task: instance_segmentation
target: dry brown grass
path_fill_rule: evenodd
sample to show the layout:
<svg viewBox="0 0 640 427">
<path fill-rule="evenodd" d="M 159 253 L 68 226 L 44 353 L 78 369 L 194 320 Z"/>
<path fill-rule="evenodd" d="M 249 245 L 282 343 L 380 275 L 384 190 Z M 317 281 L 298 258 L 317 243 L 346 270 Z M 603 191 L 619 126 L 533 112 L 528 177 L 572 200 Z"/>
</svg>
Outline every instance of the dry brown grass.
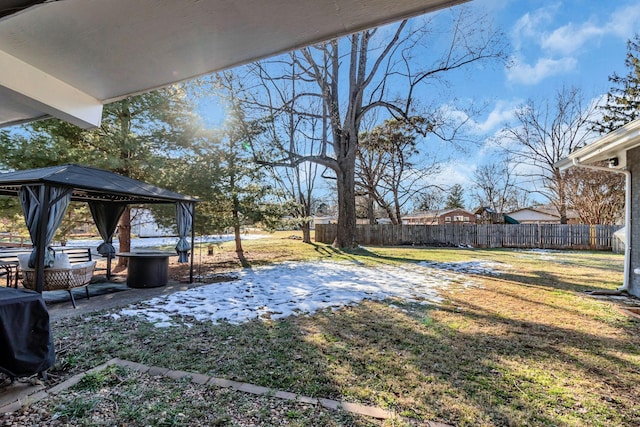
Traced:
<svg viewBox="0 0 640 427">
<path fill-rule="evenodd" d="M 189 325 L 176 329 L 158 329 L 139 319 L 116 319 L 101 313 L 79 319 L 66 319 L 54 324 L 59 358 L 53 376 L 59 380 L 115 357 L 171 368 L 208 374 L 313 396 L 357 401 L 390 408 L 418 424 L 428 419 L 463 426 L 640 426 L 640 324 L 617 311 L 615 301 L 594 299 L 583 292 L 589 289 L 614 289 L 621 281 L 622 257 L 608 253 L 404 248 L 371 248 L 342 253 L 324 245 L 306 245 L 282 235 L 247 245 L 247 259 L 254 265 L 273 260 L 323 258 L 356 260 L 364 264 L 387 263 L 410 263 L 416 261 L 450 262 L 476 260 L 494 261 L 505 267 L 502 275 L 472 275 L 473 286 L 453 286 L 443 291 L 444 303 L 436 307 L 399 301 L 365 302 L 356 306 L 277 321 L 256 321 L 241 325 L 203 323 L 185 318 Z M 218 272 L 238 267 L 225 247 L 206 263 L 209 272 Z M 312 425 L 312 420 L 303 418 L 299 425 Z"/>
</svg>

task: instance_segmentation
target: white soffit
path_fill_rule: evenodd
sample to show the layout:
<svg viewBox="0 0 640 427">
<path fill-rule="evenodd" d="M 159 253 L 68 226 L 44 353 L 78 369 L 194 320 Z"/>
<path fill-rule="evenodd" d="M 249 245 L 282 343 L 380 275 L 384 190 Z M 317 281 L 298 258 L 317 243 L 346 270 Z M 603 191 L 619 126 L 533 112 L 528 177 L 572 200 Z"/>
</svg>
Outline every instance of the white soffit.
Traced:
<svg viewBox="0 0 640 427">
<path fill-rule="evenodd" d="M 561 170 L 565 170 L 573 166 L 574 162 L 585 164 L 592 164 L 601 162 L 614 157 L 624 158 L 626 151 L 640 146 L 640 119 L 630 122 L 622 127 L 603 136 L 592 143 L 573 152 L 566 157 L 554 165 Z M 627 162 L 620 162 L 621 166 Z"/>
<path fill-rule="evenodd" d="M 101 117 L 97 112 L 102 104 L 178 82 L 375 26 L 461 3 L 468 0 L 173 0 L 63 0 L 45 2 L 0 19 L 0 127 L 51 115 L 70 121 L 83 127 L 97 126 Z"/>
</svg>

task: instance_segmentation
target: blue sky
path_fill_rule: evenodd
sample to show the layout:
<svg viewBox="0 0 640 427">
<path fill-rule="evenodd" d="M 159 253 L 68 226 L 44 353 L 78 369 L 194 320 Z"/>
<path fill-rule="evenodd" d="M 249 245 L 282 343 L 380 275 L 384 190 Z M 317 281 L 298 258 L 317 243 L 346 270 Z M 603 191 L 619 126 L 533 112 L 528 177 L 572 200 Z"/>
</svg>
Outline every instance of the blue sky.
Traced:
<svg viewBox="0 0 640 427">
<path fill-rule="evenodd" d="M 486 12 L 493 23 L 504 31 L 511 46 L 512 66 L 498 69 L 475 69 L 451 80 L 454 95 L 462 99 L 466 97 L 486 106 L 480 115 L 474 118 L 473 129 L 478 145 L 466 153 L 458 154 L 454 153 L 436 182 L 442 185 L 461 184 L 466 189 L 467 199 L 472 185 L 471 178 L 477 166 L 492 160 L 499 151 L 492 147 L 491 138 L 508 123 L 513 123 L 513 111 L 529 99 L 539 101 L 552 98 L 562 86 L 575 86 L 581 89 L 586 101 L 598 102 L 612 86 L 607 78 L 615 72 L 622 75 L 628 73 L 624 65 L 627 40 L 640 31 L 640 2 L 627 0 L 612 2 L 590 1 L 474 0 L 467 5 Z M 547 202 L 538 196 L 533 196 L 534 201 Z"/>
<path fill-rule="evenodd" d="M 640 30 L 640 1 L 622 0 L 616 2 L 567 0 L 557 1 L 523 0 L 473 0 L 466 6 L 485 12 L 490 20 L 505 33 L 510 46 L 513 67 L 480 67 L 450 76 L 452 95 L 461 100 L 468 99 L 484 106 L 481 114 L 474 118 L 471 133 L 477 140 L 477 146 L 464 153 L 451 152 L 443 172 L 436 180 L 437 184 L 448 185 L 459 183 L 468 189 L 476 166 L 491 160 L 496 153 L 487 141 L 513 119 L 514 110 L 531 98 L 540 101 L 546 98 L 551 99 L 562 86 L 576 86 L 582 90 L 586 100 L 598 100 L 606 94 L 611 86 L 608 78 L 612 73 L 627 74 L 624 64 L 627 40 Z M 208 117 L 209 124 L 219 121 L 219 113 Z M 213 99 L 205 108 L 211 112 L 217 110 Z"/>
<path fill-rule="evenodd" d="M 624 62 L 626 51 L 626 41 L 640 30 L 640 2 L 634 1 L 603 2 L 599 1 L 558 1 L 554 2 L 475 0 L 473 6 L 487 10 L 496 23 L 504 29 L 511 43 L 514 66 L 499 73 L 490 73 L 478 77 L 482 84 L 465 90 L 472 90 L 475 96 L 484 96 L 496 106 L 487 118 L 507 116 L 512 105 L 532 97 L 551 95 L 564 84 L 580 86 L 587 96 L 597 97 L 607 92 L 610 87 L 607 77 L 614 72 L 625 73 Z"/>
</svg>

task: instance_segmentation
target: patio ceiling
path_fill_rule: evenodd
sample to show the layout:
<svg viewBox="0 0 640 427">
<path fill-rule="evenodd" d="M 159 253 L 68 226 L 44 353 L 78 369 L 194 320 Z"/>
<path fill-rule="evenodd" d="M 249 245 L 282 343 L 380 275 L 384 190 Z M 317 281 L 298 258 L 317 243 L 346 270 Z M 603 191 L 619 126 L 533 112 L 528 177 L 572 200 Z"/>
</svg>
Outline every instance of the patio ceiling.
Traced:
<svg viewBox="0 0 640 427">
<path fill-rule="evenodd" d="M 185 80 L 364 29 L 461 3 L 466 0 L 199 0 L 9 0 L 0 3 L 0 127 L 50 116 L 54 116 L 86 128 L 99 126 L 103 104 Z"/>
</svg>

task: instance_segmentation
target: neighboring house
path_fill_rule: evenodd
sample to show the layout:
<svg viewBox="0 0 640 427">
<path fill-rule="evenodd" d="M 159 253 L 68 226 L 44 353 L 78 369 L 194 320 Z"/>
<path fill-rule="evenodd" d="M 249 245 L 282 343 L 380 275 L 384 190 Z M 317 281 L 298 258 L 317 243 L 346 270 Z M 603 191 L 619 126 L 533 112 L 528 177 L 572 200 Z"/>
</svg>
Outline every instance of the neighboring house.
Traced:
<svg viewBox="0 0 640 427">
<path fill-rule="evenodd" d="M 523 224 L 560 224 L 561 222 L 560 216 L 557 209 L 550 205 L 540 205 L 536 206 L 524 208 L 508 213 L 508 216 Z M 567 212 L 567 224 L 576 224 L 580 223 L 579 215 L 573 210 L 569 209 Z"/>
<path fill-rule="evenodd" d="M 310 226 L 311 229 L 315 229 L 315 226 L 320 224 L 336 224 L 337 222 L 337 217 L 335 216 L 323 216 L 317 215 L 312 218 L 312 220 Z"/>
<path fill-rule="evenodd" d="M 476 224 L 519 224 L 520 222 L 510 216 L 506 214 L 495 211 L 489 207 L 480 207 L 475 211 L 476 219 Z"/>
<path fill-rule="evenodd" d="M 476 218 L 475 214 L 463 209 L 444 209 L 446 210 L 426 211 L 417 212 L 413 214 L 404 216 L 402 220 L 403 224 L 410 225 L 433 225 L 456 224 L 476 224 Z"/>
</svg>

